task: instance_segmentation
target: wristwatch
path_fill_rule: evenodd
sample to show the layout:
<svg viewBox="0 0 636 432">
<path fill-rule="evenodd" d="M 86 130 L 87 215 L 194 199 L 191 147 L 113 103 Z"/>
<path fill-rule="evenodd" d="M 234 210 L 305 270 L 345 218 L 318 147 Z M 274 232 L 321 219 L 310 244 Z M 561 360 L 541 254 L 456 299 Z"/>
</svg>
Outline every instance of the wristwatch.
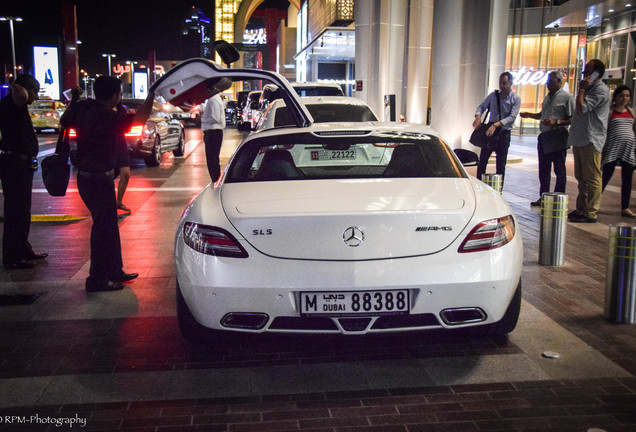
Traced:
<svg viewBox="0 0 636 432">
<path fill-rule="evenodd" d="M 557 120 L 556 123 L 557 126 L 560 125 L 560 120 Z"/>
</svg>

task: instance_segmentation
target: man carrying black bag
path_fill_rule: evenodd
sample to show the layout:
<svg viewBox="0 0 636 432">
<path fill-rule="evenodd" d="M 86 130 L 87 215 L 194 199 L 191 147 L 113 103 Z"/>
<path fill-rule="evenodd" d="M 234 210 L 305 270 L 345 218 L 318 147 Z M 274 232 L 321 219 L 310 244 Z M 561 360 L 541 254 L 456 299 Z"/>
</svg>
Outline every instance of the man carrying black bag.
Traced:
<svg viewBox="0 0 636 432">
<path fill-rule="evenodd" d="M 39 145 L 27 106 L 37 99 L 40 84 L 33 76 L 24 74 L 18 76 L 11 88 L 11 92 L 0 101 L 0 130 L 2 138 L 0 142 L 0 175 L 4 196 L 3 257 L 3 264 L 6 269 L 28 269 L 34 267 L 33 260 L 46 258 L 49 254 L 34 252 L 28 240 L 30 229 L 33 175 L 37 167 L 37 155 L 39 151 Z"/>
<path fill-rule="evenodd" d="M 107 76 L 99 76 L 95 81 L 94 86 L 95 98 L 79 102 L 68 109 L 62 117 L 62 126 L 75 128 L 77 135 L 77 165 L 78 169 L 77 182 L 79 192 L 82 199 L 91 213 L 93 224 L 91 232 L 91 258 L 90 273 L 85 286 L 87 292 L 122 290 L 125 282 L 137 277 L 137 273 L 124 273 L 123 267 L 113 172 L 116 165 L 117 145 L 123 141 L 119 139 L 134 123 L 145 123 L 151 112 L 154 96 L 151 92 L 135 114 L 127 114 L 121 105 L 122 91 L 120 79 Z"/>
<path fill-rule="evenodd" d="M 543 102 L 540 113 L 523 112 L 519 115 L 523 118 L 529 118 L 540 120 L 540 134 L 538 138 L 538 157 L 540 189 L 538 200 L 531 202 L 530 206 L 540 206 L 542 194 L 550 191 L 551 171 L 553 165 L 556 178 L 554 192 L 565 193 L 567 180 L 566 163 L 568 133 L 567 129 L 575 109 L 574 97 L 563 88 L 563 74 L 557 70 L 549 73 L 546 85 L 548 92 Z"/>
<path fill-rule="evenodd" d="M 486 172 L 488 161 L 493 151 L 496 152 L 496 173 L 504 176 L 507 159 L 508 149 L 510 145 L 510 133 L 520 109 L 521 101 L 520 97 L 512 91 L 513 77 L 510 72 L 503 72 L 499 78 L 499 95 L 495 92 L 490 93 L 487 97 L 477 108 L 473 125 L 474 130 L 481 125 L 481 116 L 488 108 L 490 111 L 490 119 L 499 119 L 494 122 L 486 132 L 488 138 L 494 135 L 500 127 L 499 135 L 494 146 L 483 146 L 481 149 L 477 172 L 477 178 L 481 179 L 482 175 Z"/>
</svg>

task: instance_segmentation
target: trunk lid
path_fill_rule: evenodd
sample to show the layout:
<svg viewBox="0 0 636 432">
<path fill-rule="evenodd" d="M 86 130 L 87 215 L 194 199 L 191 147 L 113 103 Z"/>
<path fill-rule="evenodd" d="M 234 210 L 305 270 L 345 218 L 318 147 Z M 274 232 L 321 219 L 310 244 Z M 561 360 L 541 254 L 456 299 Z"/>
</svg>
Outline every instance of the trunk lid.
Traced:
<svg viewBox="0 0 636 432">
<path fill-rule="evenodd" d="M 462 231 L 473 215 L 475 207 L 475 193 L 468 178 L 437 178 L 411 179 L 368 179 L 234 183 L 223 185 L 221 192 L 222 205 L 230 222 L 252 246 L 264 254 L 280 258 L 320 260 L 362 260 L 395 258 L 436 253 L 451 244 Z"/>
</svg>

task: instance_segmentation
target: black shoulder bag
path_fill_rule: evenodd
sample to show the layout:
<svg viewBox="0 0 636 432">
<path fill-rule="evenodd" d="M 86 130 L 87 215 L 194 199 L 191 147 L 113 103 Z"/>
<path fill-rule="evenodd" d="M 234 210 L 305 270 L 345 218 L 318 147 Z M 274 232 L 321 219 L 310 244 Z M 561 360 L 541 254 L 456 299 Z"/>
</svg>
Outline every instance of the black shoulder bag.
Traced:
<svg viewBox="0 0 636 432">
<path fill-rule="evenodd" d="M 51 196 L 65 196 L 68 187 L 70 176 L 70 166 L 68 162 L 70 150 L 69 135 L 69 128 L 63 128 L 59 135 L 55 153 L 44 158 L 41 163 L 42 171 L 42 176 L 45 187 Z"/>
<path fill-rule="evenodd" d="M 482 123 L 473 131 L 469 140 L 472 144 L 480 148 L 487 147 L 495 151 L 501 132 L 501 128 L 497 128 L 491 138 L 486 135 L 487 130 L 497 121 L 501 120 L 501 115 L 500 111 L 501 107 L 499 90 L 495 92 L 497 98 L 498 114 L 499 119 L 495 121 L 486 123 L 486 119 L 488 119 L 488 114 L 490 110 L 490 107 L 486 110 L 482 120 Z"/>
</svg>

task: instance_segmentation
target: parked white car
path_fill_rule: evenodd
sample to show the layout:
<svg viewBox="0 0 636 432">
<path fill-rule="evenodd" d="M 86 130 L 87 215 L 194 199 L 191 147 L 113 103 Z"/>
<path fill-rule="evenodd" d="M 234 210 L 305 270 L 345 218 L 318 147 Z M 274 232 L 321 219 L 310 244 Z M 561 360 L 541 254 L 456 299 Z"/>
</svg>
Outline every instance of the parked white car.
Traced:
<svg viewBox="0 0 636 432">
<path fill-rule="evenodd" d="M 360 122 L 377 121 L 377 118 L 368 105 L 358 98 L 341 96 L 319 96 L 317 97 L 301 97 L 300 99 L 307 108 L 312 116 L 315 123 L 340 122 Z M 264 111 L 257 125 L 256 130 L 267 129 L 274 127 L 293 126 L 294 122 L 285 104 L 284 100 L 278 99 L 269 104 L 268 108 Z"/>
<path fill-rule="evenodd" d="M 173 69 L 156 83 L 153 90 L 170 100 L 195 102 L 206 95 L 198 95 L 200 87 L 222 91 L 229 84 L 222 79 L 268 79 L 285 89 L 285 98 L 295 123 L 293 127 L 267 129 L 247 136 L 237 148 L 219 182 L 203 189 L 184 211 L 178 223 L 175 241 L 178 322 L 184 336 L 191 339 L 235 332 L 363 334 L 472 327 L 481 334 L 506 334 L 516 327 L 521 301 L 522 241 L 512 209 L 497 192 L 466 173 L 455 154 L 432 129 L 401 123 L 314 123 L 311 115 L 281 75 L 262 70 L 226 69 L 204 60 L 191 60 Z"/>
</svg>

